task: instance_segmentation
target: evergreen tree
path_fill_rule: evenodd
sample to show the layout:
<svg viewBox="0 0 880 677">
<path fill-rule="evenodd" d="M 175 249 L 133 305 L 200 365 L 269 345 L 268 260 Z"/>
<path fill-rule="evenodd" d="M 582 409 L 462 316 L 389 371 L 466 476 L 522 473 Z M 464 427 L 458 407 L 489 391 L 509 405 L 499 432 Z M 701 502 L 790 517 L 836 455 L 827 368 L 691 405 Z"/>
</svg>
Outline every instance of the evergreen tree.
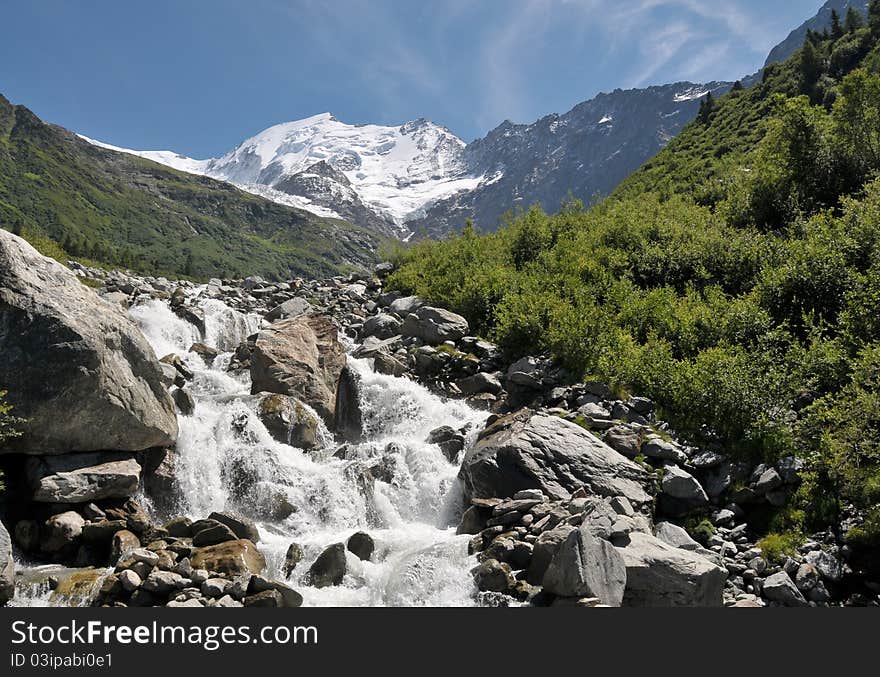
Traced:
<svg viewBox="0 0 880 677">
<path fill-rule="evenodd" d="M 845 22 L 846 32 L 853 33 L 864 27 L 864 17 L 855 7 L 850 6 L 848 10 Z"/>
<path fill-rule="evenodd" d="M 742 82 L 738 79 L 734 84 L 731 91 L 736 92 L 744 91 L 743 90 L 744 88 Z"/>
<path fill-rule="evenodd" d="M 698 116 L 699 121 L 704 124 L 708 124 L 710 120 L 711 115 L 714 111 L 715 107 L 715 100 L 710 90 L 707 94 L 705 98 L 701 100 Z"/>
<path fill-rule="evenodd" d="M 880 0 L 871 0 L 868 12 L 868 23 L 873 36 L 880 36 Z"/>
<path fill-rule="evenodd" d="M 824 68 L 824 64 L 821 54 L 809 39 L 805 43 L 801 53 L 800 70 L 805 91 L 810 91 L 822 75 Z"/>
<path fill-rule="evenodd" d="M 835 40 L 840 39 L 844 34 L 844 30 L 838 13 L 836 9 L 832 9 L 831 18 L 831 27 L 830 36 Z"/>
</svg>

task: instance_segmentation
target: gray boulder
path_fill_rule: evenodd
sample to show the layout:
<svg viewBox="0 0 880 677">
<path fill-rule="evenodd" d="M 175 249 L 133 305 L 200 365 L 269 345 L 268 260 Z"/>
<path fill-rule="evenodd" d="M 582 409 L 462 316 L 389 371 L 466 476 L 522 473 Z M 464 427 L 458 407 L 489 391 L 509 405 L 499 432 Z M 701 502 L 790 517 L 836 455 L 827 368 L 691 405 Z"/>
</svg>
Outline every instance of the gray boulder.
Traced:
<svg viewBox="0 0 880 677">
<path fill-rule="evenodd" d="M 312 312 L 312 306 L 305 300 L 297 297 L 284 302 L 271 310 L 266 314 L 265 319 L 270 322 L 274 322 L 283 319 L 293 318 Z"/>
<path fill-rule="evenodd" d="M 0 523 L 0 606 L 4 605 L 12 599 L 14 595 L 15 567 L 12 551 L 12 542 L 8 532 L 2 523 Z"/>
<path fill-rule="evenodd" d="M 381 340 L 386 340 L 398 335 L 401 333 L 402 322 L 395 316 L 383 313 L 368 318 L 364 323 L 361 334 L 362 338 L 371 337 L 375 337 Z"/>
<path fill-rule="evenodd" d="M 30 485 L 33 489 L 32 499 L 36 502 L 74 504 L 112 498 L 128 498 L 138 491 L 141 467 L 131 455 L 119 453 L 89 453 L 58 456 L 32 457 L 27 460 L 26 473 Z"/>
<path fill-rule="evenodd" d="M 709 503 L 708 496 L 698 480 L 688 473 L 677 466 L 669 465 L 665 467 L 661 485 L 662 493 L 673 498 L 693 506 L 703 506 Z"/>
<path fill-rule="evenodd" d="M 728 573 L 705 558 L 690 552 L 673 547 L 646 533 L 634 532 L 629 535 L 629 543 L 618 549 L 626 564 L 627 582 L 623 605 L 635 607 L 716 607 L 722 605 L 722 592 Z"/>
<path fill-rule="evenodd" d="M 425 306 L 406 316 L 405 320 L 401 328 L 401 334 L 405 336 L 416 337 L 431 345 L 438 345 L 448 341 L 457 341 L 468 334 L 469 328 L 466 319 L 447 310 Z"/>
<path fill-rule="evenodd" d="M 581 427 L 557 417 L 538 414 L 526 408 L 512 415 L 500 419 L 484 430 L 476 443 L 466 454 L 459 474 L 468 498 L 508 498 L 525 489 L 539 489 L 554 499 L 569 499 L 573 492 L 583 487 L 591 494 L 611 497 L 624 495 L 633 505 L 641 505 L 651 500 L 646 488 L 650 478 L 643 468 L 619 454 Z"/>
<path fill-rule="evenodd" d="M 308 451 L 316 450 L 320 445 L 319 440 L 319 432 L 320 423 L 317 417 L 297 399 L 291 396 L 268 393 L 261 393 L 257 409 L 260 419 L 275 440 Z"/>
<path fill-rule="evenodd" d="M 341 585 L 347 570 L 346 549 L 345 544 L 337 543 L 326 548 L 313 563 L 309 570 L 309 579 L 312 585 L 319 588 Z"/>
<path fill-rule="evenodd" d="M 424 301 L 415 296 L 410 296 L 396 299 L 390 304 L 389 309 L 391 312 L 401 317 L 406 317 L 420 308 L 426 305 Z"/>
<path fill-rule="evenodd" d="M 0 228 L 0 343 L 3 347 L 3 358 L 0 362 L 0 384 L 10 391 L 7 399 L 17 415 L 26 421 L 21 427 L 23 435 L 7 443 L 2 451 L 47 454 L 109 450 L 140 451 L 148 448 L 170 446 L 176 441 L 178 430 L 174 405 L 166 387 L 166 378 L 150 345 L 121 308 L 109 305 L 64 266 L 41 255 L 23 240 Z"/>
<path fill-rule="evenodd" d="M 695 552 L 702 550 L 704 548 L 698 542 L 691 538 L 685 529 L 669 522 L 662 522 L 655 526 L 654 533 L 657 538 L 672 547 Z"/>
<path fill-rule="evenodd" d="M 250 364 L 253 394 L 265 392 L 294 396 L 311 406 L 329 426 L 334 422 L 336 388 L 341 373 L 346 364 L 345 352 L 338 339 L 337 330 L 330 318 L 324 315 L 310 314 L 277 322 L 259 333 L 255 340 Z"/>
<path fill-rule="evenodd" d="M 804 607 L 809 605 L 803 596 L 787 573 L 782 571 L 769 577 L 764 581 L 763 588 L 763 593 L 766 598 L 787 607 Z"/>
<path fill-rule="evenodd" d="M 592 535 L 588 529 L 582 528 L 571 532 L 556 552 L 544 577 L 543 586 L 546 591 L 561 597 L 595 597 L 608 606 L 620 606 L 623 601 L 627 578 L 626 567 L 623 558 L 614 546 L 607 541 Z"/>
<path fill-rule="evenodd" d="M 347 366 L 341 372 L 337 389 L 335 411 L 334 430 L 347 442 L 356 443 L 361 441 L 363 436 L 363 420 L 360 405 L 360 376 L 351 367 Z"/>
</svg>

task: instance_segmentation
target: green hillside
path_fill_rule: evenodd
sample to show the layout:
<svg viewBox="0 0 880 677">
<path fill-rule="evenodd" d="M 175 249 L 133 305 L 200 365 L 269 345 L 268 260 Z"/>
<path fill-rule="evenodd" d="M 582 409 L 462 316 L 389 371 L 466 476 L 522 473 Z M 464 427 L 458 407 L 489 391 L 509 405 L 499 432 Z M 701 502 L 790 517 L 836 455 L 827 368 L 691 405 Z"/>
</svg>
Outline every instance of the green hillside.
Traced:
<svg viewBox="0 0 880 677">
<path fill-rule="evenodd" d="M 794 454 L 808 462 L 807 479 L 794 503 L 768 515 L 759 528 L 782 534 L 776 541 L 792 545 L 807 528 L 840 528 L 845 505 L 862 509 L 863 521 L 848 526 L 851 543 L 880 543 L 880 180 L 880 2 L 874 1 L 870 21 L 835 35 L 810 35 L 804 49 L 787 62 L 770 69 L 763 84 L 703 103 L 703 112 L 674 142 L 621 186 L 613 196 L 588 211 L 574 203 L 551 217 L 534 208 L 495 233 L 479 237 L 471 227 L 450 242 L 421 244 L 401 254 L 392 285 L 463 313 L 477 330 L 499 342 L 511 357 L 549 351 L 577 377 L 594 377 L 657 401 L 665 418 L 695 442 L 741 458 L 770 460 Z"/>
<path fill-rule="evenodd" d="M 375 234 L 342 221 L 322 218 L 253 196 L 221 182 L 182 173 L 136 157 L 95 147 L 62 128 L 45 124 L 24 106 L 13 106 L 0 95 L 0 227 L 22 234 L 47 254 L 62 259 L 66 256 L 153 274 L 184 275 L 197 278 L 258 274 L 274 278 L 296 275 L 319 277 L 373 263 L 379 241 Z"/>
</svg>

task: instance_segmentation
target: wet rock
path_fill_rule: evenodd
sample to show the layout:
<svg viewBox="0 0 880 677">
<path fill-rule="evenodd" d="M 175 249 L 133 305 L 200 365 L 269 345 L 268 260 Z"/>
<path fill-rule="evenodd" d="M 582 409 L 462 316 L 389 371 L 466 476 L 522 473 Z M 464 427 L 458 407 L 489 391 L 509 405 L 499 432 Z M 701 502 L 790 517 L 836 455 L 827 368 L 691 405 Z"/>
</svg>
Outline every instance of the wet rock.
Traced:
<svg viewBox="0 0 880 677">
<path fill-rule="evenodd" d="M 349 538 L 347 545 L 347 549 L 363 561 L 370 561 L 375 547 L 374 539 L 368 534 L 364 532 L 357 532 Z"/>
<path fill-rule="evenodd" d="M 181 414 L 185 416 L 190 416 L 195 412 L 196 404 L 194 397 L 189 390 L 182 388 L 177 388 L 172 392 L 172 396 L 177 407 Z"/>
<path fill-rule="evenodd" d="M 278 608 L 283 607 L 283 599 L 280 593 L 275 590 L 268 590 L 246 597 L 243 602 L 245 607 Z"/>
<path fill-rule="evenodd" d="M 302 547 L 296 543 L 292 543 L 287 550 L 285 558 L 284 571 L 285 575 L 288 579 L 298 564 L 302 561 L 304 554 Z"/>
<path fill-rule="evenodd" d="M 174 537 L 189 538 L 192 536 L 192 521 L 188 518 L 184 516 L 180 516 L 171 519 L 162 526 L 169 535 Z"/>
<path fill-rule="evenodd" d="M 127 592 L 132 593 L 140 587 L 142 583 L 140 576 L 132 570 L 127 569 L 120 572 L 117 577 L 122 589 Z"/>
<path fill-rule="evenodd" d="M 69 511 L 50 517 L 45 524 L 45 533 L 41 543 L 41 549 L 45 552 L 52 554 L 68 549 L 80 538 L 85 521 L 79 514 L 73 511 Z"/>
<path fill-rule="evenodd" d="M 193 524 L 193 546 L 198 547 L 211 546 L 231 541 L 237 540 L 236 534 L 226 525 L 211 519 L 207 520 L 201 520 Z"/>
<path fill-rule="evenodd" d="M 110 306 L 64 266 L 37 253 L 26 241 L 0 229 L 0 345 L 4 345 L 4 358 L 0 363 L 0 383 L 10 390 L 7 399 L 17 415 L 26 421 L 21 427 L 22 435 L 6 444 L 3 451 L 48 454 L 108 450 L 140 451 L 147 448 L 173 445 L 177 436 L 177 421 L 161 370 L 150 345 L 121 308 Z"/>
<path fill-rule="evenodd" d="M 256 338 L 250 364 L 253 393 L 268 392 L 294 396 L 306 403 L 318 413 L 328 425 L 332 425 L 334 417 L 336 388 L 342 371 L 346 363 L 344 349 L 337 339 L 337 331 L 330 318 L 315 313 L 277 322 L 259 333 Z"/>
<path fill-rule="evenodd" d="M 116 531 L 111 540 L 110 555 L 110 559 L 114 562 L 127 555 L 141 546 L 139 538 L 133 533 L 127 530 Z"/>
<path fill-rule="evenodd" d="M 443 426 L 430 432 L 426 441 L 430 444 L 435 444 L 439 446 L 444 455 L 450 463 L 454 463 L 463 449 L 465 444 L 465 436 L 448 426 Z"/>
<path fill-rule="evenodd" d="M 471 572 L 478 590 L 485 592 L 506 593 L 511 593 L 516 588 L 516 580 L 509 565 L 505 563 L 492 559 L 488 559 L 482 563 Z"/>
<path fill-rule="evenodd" d="M 552 498 L 568 499 L 574 491 L 584 486 L 590 493 L 601 496 L 625 496 L 633 505 L 641 505 L 651 500 L 646 488 L 650 480 L 645 470 L 616 452 L 579 426 L 556 417 L 537 414 L 529 410 L 522 410 L 516 414 L 500 419 L 485 429 L 474 446 L 465 456 L 459 476 L 463 480 L 467 497 L 509 497 L 524 489 L 539 489 Z"/>
<path fill-rule="evenodd" d="M 220 351 L 203 343 L 197 342 L 190 347 L 189 352 L 199 355 L 208 366 L 213 365 L 214 360 L 219 356 Z"/>
<path fill-rule="evenodd" d="M 122 520 L 105 520 L 98 522 L 93 522 L 84 524 L 82 530 L 82 538 L 85 543 L 90 545 L 109 546 L 112 541 L 114 535 L 118 532 L 126 529 L 127 523 Z"/>
<path fill-rule="evenodd" d="M 363 437 L 363 421 L 360 406 L 360 376 L 351 367 L 347 366 L 341 372 L 337 388 L 335 410 L 334 430 L 347 442 L 356 443 L 361 441 Z"/>
<path fill-rule="evenodd" d="M 273 438 L 280 442 L 308 451 L 313 451 L 319 447 L 319 429 L 320 423 L 316 416 L 310 411 L 298 400 L 291 396 L 268 393 L 261 393 L 258 408 L 259 417 Z"/>
<path fill-rule="evenodd" d="M 33 489 L 32 499 L 37 502 L 71 504 L 111 498 L 122 498 L 131 496 L 138 490 L 141 467 L 130 454 L 87 453 L 28 458 L 27 471 L 28 480 Z"/>
<path fill-rule="evenodd" d="M 347 569 L 346 557 L 344 544 L 338 543 L 327 547 L 318 557 L 309 569 L 309 577 L 311 584 L 315 587 L 320 588 L 341 585 Z"/>
<path fill-rule="evenodd" d="M 249 540 L 255 544 L 260 542 L 260 538 L 259 531 L 256 525 L 252 520 L 230 512 L 212 512 L 209 516 L 209 520 L 214 520 L 219 523 L 228 527 L 233 533 L 236 538 Z"/>
</svg>

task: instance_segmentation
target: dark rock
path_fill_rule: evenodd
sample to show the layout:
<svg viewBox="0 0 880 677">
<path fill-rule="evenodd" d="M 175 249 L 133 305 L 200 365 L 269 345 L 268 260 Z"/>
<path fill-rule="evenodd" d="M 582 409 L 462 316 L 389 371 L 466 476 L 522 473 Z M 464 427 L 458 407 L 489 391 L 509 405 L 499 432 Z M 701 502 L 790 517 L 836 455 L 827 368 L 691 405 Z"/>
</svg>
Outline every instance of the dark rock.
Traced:
<svg viewBox="0 0 880 677">
<path fill-rule="evenodd" d="M 349 538 L 347 545 L 347 549 L 358 557 L 361 561 L 369 561 L 372 556 L 375 546 L 374 540 L 369 534 L 362 532 L 357 532 Z"/>
<path fill-rule="evenodd" d="M 319 588 L 341 585 L 347 569 L 346 556 L 346 548 L 341 542 L 327 547 L 313 563 L 309 570 L 309 578 L 313 586 Z"/>
</svg>

